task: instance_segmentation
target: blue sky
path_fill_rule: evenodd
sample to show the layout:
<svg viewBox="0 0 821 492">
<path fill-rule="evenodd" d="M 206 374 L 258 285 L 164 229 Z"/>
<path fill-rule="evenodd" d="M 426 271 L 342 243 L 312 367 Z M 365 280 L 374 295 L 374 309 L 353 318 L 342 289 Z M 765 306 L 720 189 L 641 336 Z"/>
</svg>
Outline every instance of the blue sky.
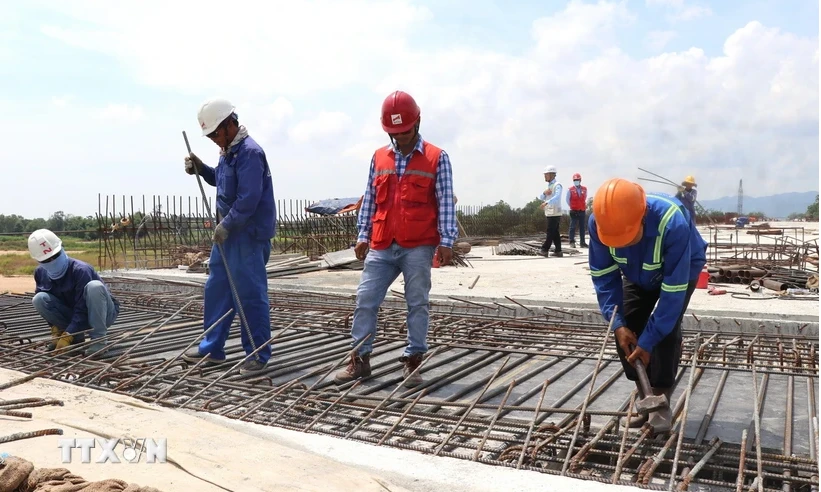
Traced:
<svg viewBox="0 0 821 492">
<path fill-rule="evenodd" d="M 614 174 L 635 179 L 638 165 L 676 178 L 696 173 L 703 199 L 735 194 L 738 176 L 749 177 L 748 194 L 818 190 L 818 2 L 799 0 L 780 2 L 657 0 L 618 2 L 537 2 L 368 0 L 263 3 L 239 2 L 235 13 L 222 14 L 217 2 L 146 2 L 142 8 L 111 2 L 37 0 L 5 7 L 0 26 L 0 106 L 8 116 L 0 129 L 13 143 L 0 151 L 4 169 L 16 186 L 0 198 L 0 213 L 42 216 L 58 210 L 85 215 L 97 210 L 97 193 L 137 195 L 198 195 L 196 185 L 181 172 L 184 147 L 179 131 L 187 130 L 197 153 L 214 163 L 218 149 L 197 134 L 196 109 L 210 95 L 231 98 L 252 135 L 262 143 L 273 165 L 276 198 L 313 199 L 361 194 L 372 149 L 386 142 L 377 121 L 381 99 L 393 88 L 413 93 L 423 107 L 423 136 L 450 151 L 460 203 L 484 204 L 503 199 L 519 207 L 539 191 L 541 169 L 550 163 L 560 167 L 559 179 L 580 171 L 591 189 Z M 780 176 L 776 187 L 766 182 L 770 176 Z"/>
</svg>

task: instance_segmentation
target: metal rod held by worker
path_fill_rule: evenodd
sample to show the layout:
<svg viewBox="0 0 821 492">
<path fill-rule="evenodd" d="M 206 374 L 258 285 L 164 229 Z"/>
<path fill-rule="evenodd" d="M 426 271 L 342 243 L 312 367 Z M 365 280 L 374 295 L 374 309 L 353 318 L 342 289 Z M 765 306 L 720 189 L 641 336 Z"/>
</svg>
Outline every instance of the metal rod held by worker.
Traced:
<svg viewBox="0 0 821 492">
<path fill-rule="evenodd" d="M 221 257 L 226 272 L 226 276 L 239 314 L 242 326 L 245 330 L 253 350 L 254 358 L 259 361 L 258 351 L 251 332 L 250 327 L 247 322 L 241 300 L 236 288 L 232 275 L 221 244 L 215 242 Z M 209 219 L 213 217 L 212 227 L 216 229 L 217 216 L 212 214 L 204 188 L 201 180 L 198 166 L 194 163 L 194 169 L 198 184 Z M 182 131 L 189 157 L 193 154 L 186 132 Z"/>
</svg>

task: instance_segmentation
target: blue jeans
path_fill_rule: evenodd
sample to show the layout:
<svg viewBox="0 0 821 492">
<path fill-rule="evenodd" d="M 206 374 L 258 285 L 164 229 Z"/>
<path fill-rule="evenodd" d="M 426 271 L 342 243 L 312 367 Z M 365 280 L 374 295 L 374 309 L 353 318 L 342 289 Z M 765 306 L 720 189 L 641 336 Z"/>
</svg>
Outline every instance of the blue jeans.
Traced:
<svg viewBox="0 0 821 492">
<path fill-rule="evenodd" d="M 586 218 L 586 211 L 578 210 L 580 211 L 572 210 L 569 213 L 570 222 L 569 231 L 569 242 L 574 244 L 575 240 L 576 225 L 578 224 L 579 230 L 580 244 L 585 246 L 586 242 L 585 238 Z"/>
<path fill-rule="evenodd" d="M 86 304 L 88 325 L 79 327 L 79 331 L 91 329 L 91 339 L 95 340 L 106 335 L 108 327 L 112 326 L 119 314 L 119 305 L 113 299 L 103 283 L 97 280 L 92 280 L 84 287 L 84 296 Z M 50 324 L 64 331 L 69 324 L 74 314 L 72 309 L 50 293 L 40 292 L 33 297 L 32 302 L 36 311 Z M 84 341 L 84 335 L 75 336 L 77 342 Z"/>
<path fill-rule="evenodd" d="M 223 249 L 253 340 L 253 346 L 247 335 L 246 328 L 240 326 L 241 342 L 247 355 L 254 351 L 254 345 L 258 348 L 266 344 L 271 337 L 271 327 L 266 266 L 270 255 L 271 243 L 268 239 L 261 240 L 253 237 L 246 231 L 236 231 L 231 233 L 223 244 Z M 211 358 L 220 360 L 226 358 L 224 347 L 229 335 L 231 325 L 239 310 L 236 304 L 229 284 L 226 270 L 218 247 L 213 244 L 209 264 L 210 274 L 204 287 L 204 329 L 209 328 L 230 309 L 234 309 L 233 313 L 222 320 L 199 344 L 199 354 L 210 354 Z M 267 363 L 271 355 L 270 343 L 258 352 L 260 362 Z"/>
<path fill-rule="evenodd" d="M 408 309 L 407 321 L 408 343 L 403 355 L 408 356 L 419 353 L 424 354 L 428 349 L 426 340 L 429 324 L 429 294 L 431 287 L 431 270 L 435 246 L 421 246 L 414 248 L 404 248 L 395 243 L 385 250 L 370 250 L 364 262 L 364 268 L 358 288 L 351 333 L 353 339 L 352 346 L 356 345 L 370 334 L 371 336 L 358 350 L 359 355 L 369 354 L 372 350 L 377 328 L 377 314 L 390 286 L 402 272 L 405 282 L 405 297 Z"/>
</svg>

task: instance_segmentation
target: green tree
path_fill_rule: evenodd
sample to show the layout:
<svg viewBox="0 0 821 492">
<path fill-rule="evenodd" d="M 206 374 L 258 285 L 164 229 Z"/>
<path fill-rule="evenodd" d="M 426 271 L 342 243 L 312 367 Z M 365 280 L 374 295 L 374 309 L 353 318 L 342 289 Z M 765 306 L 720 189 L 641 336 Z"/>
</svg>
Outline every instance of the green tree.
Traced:
<svg viewBox="0 0 821 492">
<path fill-rule="evenodd" d="M 814 202 L 808 206 L 805 215 L 807 220 L 812 220 L 816 221 L 819 220 L 819 195 L 816 195 Z"/>
</svg>

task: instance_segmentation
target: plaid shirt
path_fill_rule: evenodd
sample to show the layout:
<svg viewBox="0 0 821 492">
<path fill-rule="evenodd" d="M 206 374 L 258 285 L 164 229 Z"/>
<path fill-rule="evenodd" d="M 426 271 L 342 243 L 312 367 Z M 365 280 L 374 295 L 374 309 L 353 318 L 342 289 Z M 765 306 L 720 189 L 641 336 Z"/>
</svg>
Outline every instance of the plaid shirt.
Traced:
<svg viewBox="0 0 821 492">
<path fill-rule="evenodd" d="M 452 166 L 448 154 L 443 150 L 440 156 L 436 173 L 435 194 L 438 201 L 438 231 L 441 237 L 440 246 L 452 248 L 459 234 L 457 226 L 453 191 L 452 172 Z M 375 212 L 376 204 L 373 199 L 376 190 L 374 185 L 375 159 L 372 157 L 365 194 L 358 217 L 358 242 L 369 242 L 372 225 L 372 217 Z M 421 136 L 410 155 L 404 156 L 394 148 L 393 143 L 387 147 L 395 152 L 395 165 L 397 174 L 400 180 L 414 152 L 424 153 L 424 141 Z"/>
</svg>

